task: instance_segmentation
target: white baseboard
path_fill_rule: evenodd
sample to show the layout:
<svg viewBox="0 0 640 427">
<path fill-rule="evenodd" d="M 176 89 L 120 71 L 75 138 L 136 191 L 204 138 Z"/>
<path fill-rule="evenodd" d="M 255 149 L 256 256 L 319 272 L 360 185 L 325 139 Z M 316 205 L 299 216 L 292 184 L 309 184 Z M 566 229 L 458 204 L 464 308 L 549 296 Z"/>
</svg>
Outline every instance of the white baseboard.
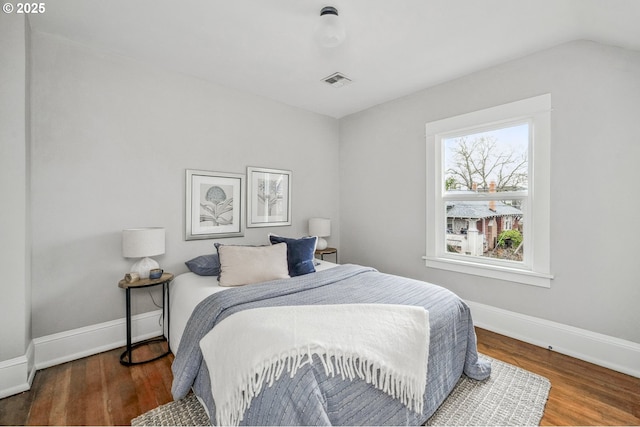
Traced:
<svg viewBox="0 0 640 427">
<path fill-rule="evenodd" d="M 126 322 L 124 318 L 46 336 L 34 339 L 35 349 L 35 369 L 41 369 L 56 365 L 120 347 L 126 345 Z M 162 310 L 154 311 L 132 316 L 132 341 L 135 342 L 161 335 L 162 329 L 160 322 Z"/>
<path fill-rule="evenodd" d="M 34 355 L 34 346 L 31 341 L 24 355 L 15 358 L 0 362 L 0 399 L 29 390 L 35 374 L 35 370 L 33 365 Z"/>
<path fill-rule="evenodd" d="M 640 378 L 640 344 L 594 332 L 538 318 L 517 313 L 470 301 L 466 301 L 471 310 L 475 326 L 485 329 L 545 348 L 636 377 Z"/>
</svg>

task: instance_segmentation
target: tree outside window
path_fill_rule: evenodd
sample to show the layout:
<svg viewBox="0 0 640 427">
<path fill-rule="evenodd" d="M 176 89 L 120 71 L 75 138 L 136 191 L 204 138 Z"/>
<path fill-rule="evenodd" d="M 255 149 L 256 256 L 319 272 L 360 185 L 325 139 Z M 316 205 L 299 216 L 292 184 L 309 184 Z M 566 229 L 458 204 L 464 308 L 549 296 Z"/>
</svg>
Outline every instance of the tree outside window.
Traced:
<svg viewBox="0 0 640 427">
<path fill-rule="evenodd" d="M 442 140 L 444 156 L 443 178 L 445 193 L 448 197 L 446 205 L 447 235 L 445 240 L 447 252 L 471 256 L 486 257 L 512 261 L 523 261 L 523 213 L 520 199 L 498 200 L 466 200 L 455 197 L 471 196 L 478 193 L 526 192 L 528 185 L 528 157 L 529 123 L 522 123 L 513 126 L 473 133 L 468 133 L 448 138 Z"/>
</svg>

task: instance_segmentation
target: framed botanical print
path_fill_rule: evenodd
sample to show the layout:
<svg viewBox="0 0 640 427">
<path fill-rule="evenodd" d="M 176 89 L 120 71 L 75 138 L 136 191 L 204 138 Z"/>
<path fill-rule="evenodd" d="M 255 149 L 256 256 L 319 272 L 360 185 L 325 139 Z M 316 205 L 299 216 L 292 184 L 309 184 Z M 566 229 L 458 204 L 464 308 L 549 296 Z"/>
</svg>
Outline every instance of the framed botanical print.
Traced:
<svg viewBox="0 0 640 427">
<path fill-rule="evenodd" d="M 248 180 L 247 191 L 248 202 L 247 227 L 263 227 L 284 226 L 291 225 L 291 181 L 292 175 L 291 171 L 256 167 L 247 167 L 247 178 Z"/>
<path fill-rule="evenodd" d="M 245 175 L 238 174 L 186 169 L 186 178 L 185 240 L 208 239 L 243 236 L 245 217 L 244 195 Z"/>
</svg>

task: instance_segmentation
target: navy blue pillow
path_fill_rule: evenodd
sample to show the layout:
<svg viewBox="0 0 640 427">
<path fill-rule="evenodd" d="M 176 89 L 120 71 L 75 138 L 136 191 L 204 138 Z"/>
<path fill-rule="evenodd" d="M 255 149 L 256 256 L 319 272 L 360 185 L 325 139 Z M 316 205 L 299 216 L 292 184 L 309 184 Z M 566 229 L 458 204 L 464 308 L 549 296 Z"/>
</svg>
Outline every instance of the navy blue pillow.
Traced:
<svg viewBox="0 0 640 427">
<path fill-rule="evenodd" d="M 299 276 L 315 272 L 314 261 L 314 254 L 316 245 L 317 237 L 308 237 L 297 239 L 281 237 L 274 235 L 270 235 L 269 237 L 271 244 L 283 243 L 287 243 L 287 258 L 289 273 L 291 277 Z"/>
<path fill-rule="evenodd" d="M 190 271 L 202 276 L 218 276 L 220 272 L 220 265 L 219 261 L 218 254 L 213 254 L 209 255 L 205 255 L 199 256 L 189 261 L 185 262 Z"/>
</svg>

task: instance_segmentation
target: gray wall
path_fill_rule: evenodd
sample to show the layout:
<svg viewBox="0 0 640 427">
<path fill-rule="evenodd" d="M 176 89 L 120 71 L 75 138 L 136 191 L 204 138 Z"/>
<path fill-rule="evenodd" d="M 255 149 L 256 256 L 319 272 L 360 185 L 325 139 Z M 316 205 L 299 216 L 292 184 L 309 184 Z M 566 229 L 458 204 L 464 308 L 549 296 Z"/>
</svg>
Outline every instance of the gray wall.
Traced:
<svg viewBox="0 0 640 427">
<path fill-rule="evenodd" d="M 31 339 L 30 264 L 29 227 L 29 168 L 28 157 L 29 153 L 28 140 L 29 107 L 28 94 L 28 58 L 29 50 L 28 27 L 25 16 L 21 15 L 1 13 L 0 18 L 0 198 L 0 270 L 2 272 L 2 295 L 0 299 L 0 313 L 3 320 L 0 324 L 0 361 L 23 356 Z"/>
<path fill-rule="evenodd" d="M 199 254 L 214 253 L 213 240 L 187 241 L 183 240 L 185 169 L 198 169 L 223 172 L 245 173 L 248 165 L 292 170 L 292 227 L 247 229 L 244 238 L 220 239 L 222 243 L 267 244 L 267 232 L 293 237 L 306 235 L 308 217 L 323 216 L 332 218 L 334 228 L 330 243 L 339 247 L 338 120 L 297 109 L 80 45 L 53 36 L 35 33 L 33 37 L 32 121 L 33 311 L 33 336 L 38 337 L 124 317 L 124 292 L 116 286 L 133 261 L 121 257 L 121 230 L 128 227 L 161 226 L 166 227 L 166 254 L 156 258 L 164 269 L 178 274 L 187 270 L 183 262 Z M 156 309 L 146 293 L 139 293 L 133 298 L 134 314 Z"/>
<path fill-rule="evenodd" d="M 636 308 L 640 299 L 637 222 L 640 200 L 637 185 L 640 180 L 640 52 L 583 41 L 570 43 L 469 75 L 347 117 L 340 121 L 341 261 L 371 265 L 383 271 L 407 276 L 443 285 L 468 300 L 640 343 L 640 311 Z M 537 95 L 552 94 L 551 201 L 551 253 L 553 280 L 550 289 L 541 288 L 426 268 L 421 258 L 425 253 L 425 180 L 426 174 L 425 123 Z"/>
</svg>

